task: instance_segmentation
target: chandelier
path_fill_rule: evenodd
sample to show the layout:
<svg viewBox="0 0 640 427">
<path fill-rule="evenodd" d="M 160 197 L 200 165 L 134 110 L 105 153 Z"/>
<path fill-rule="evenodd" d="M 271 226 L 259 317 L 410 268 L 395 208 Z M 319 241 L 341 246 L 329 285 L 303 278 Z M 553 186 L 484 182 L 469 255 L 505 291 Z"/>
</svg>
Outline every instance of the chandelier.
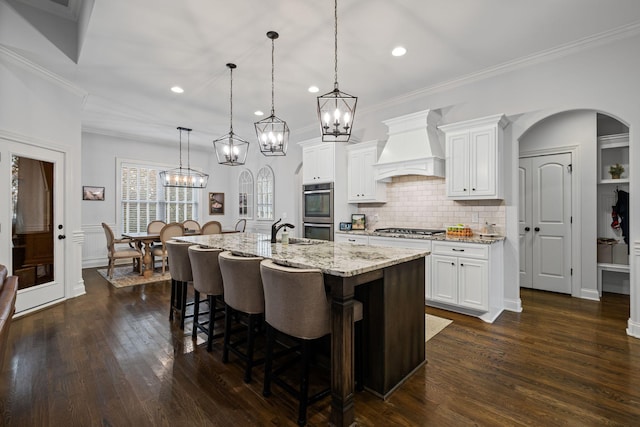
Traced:
<svg viewBox="0 0 640 427">
<path fill-rule="evenodd" d="M 255 127 L 261 153 L 266 156 L 285 156 L 287 150 L 289 135 L 289 129 L 287 123 L 283 120 L 275 116 L 274 99 L 274 40 L 278 38 L 279 34 L 274 31 L 268 31 L 267 36 L 271 41 L 272 46 L 271 53 L 271 115 L 268 117 L 255 123 Z"/>
<path fill-rule="evenodd" d="M 337 30 L 338 26 L 337 9 L 337 0 L 334 0 L 334 20 L 335 24 L 334 29 L 334 87 L 333 91 L 317 97 L 317 101 L 318 117 L 320 121 L 323 141 L 348 142 L 351 135 L 357 102 L 357 97 L 348 94 L 340 91 L 338 87 L 337 67 L 338 61 L 338 41 Z"/>
<path fill-rule="evenodd" d="M 192 169 L 190 167 L 190 145 L 189 136 L 192 129 L 181 127 L 176 127 L 179 131 L 180 149 L 180 159 L 179 168 L 159 172 L 160 179 L 164 187 L 200 188 L 205 188 L 207 185 L 209 175 Z M 182 131 L 187 131 L 187 167 L 183 169 L 182 162 Z"/>
<path fill-rule="evenodd" d="M 246 160 L 249 144 L 250 143 L 234 134 L 233 127 L 233 71 L 236 67 L 236 65 L 232 63 L 226 64 L 230 71 L 230 129 L 229 133 L 213 141 L 214 148 L 217 156 L 218 163 L 231 166 L 243 165 Z"/>
</svg>

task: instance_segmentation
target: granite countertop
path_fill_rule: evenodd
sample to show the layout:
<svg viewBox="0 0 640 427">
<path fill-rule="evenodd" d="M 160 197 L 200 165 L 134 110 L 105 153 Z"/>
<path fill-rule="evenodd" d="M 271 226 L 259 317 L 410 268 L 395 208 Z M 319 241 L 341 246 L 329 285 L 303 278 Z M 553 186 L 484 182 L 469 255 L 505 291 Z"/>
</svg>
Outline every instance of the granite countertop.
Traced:
<svg viewBox="0 0 640 427">
<path fill-rule="evenodd" d="M 290 242 L 287 246 L 280 243 L 270 243 L 270 236 L 265 234 L 251 233 L 237 233 L 175 237 L 175 239 L 209 247 L 225 249 L 242 255 L 253 256 L 259 256 L 272 259 L 278 264 L 300 268 L 320 268 L 323 273 L 341 277 L 349 277 L 420 258 L 430 254 L 429 251 L 418 249 L 377 247 L 373 246 L 353 245 L 349 243 L 339 243 L 320 240 L 290 238 Z"/>
<path fill-rule="evenodd" d="M 414 239 L 438 241 L 457 242 L 471 243 L 488 244 L 504 241 L 507 238 L 504 236 L 487 236 L 476 234 L 470 237 L 447 237 L 445 233 L 436 235 L 397 234 L 391 233 L 383 233 L 366 230 L 359 230 L 355 231 L 335 231 L 339 234 L 353 235 L 374 236 L 396 238 Z"/>
</svg>

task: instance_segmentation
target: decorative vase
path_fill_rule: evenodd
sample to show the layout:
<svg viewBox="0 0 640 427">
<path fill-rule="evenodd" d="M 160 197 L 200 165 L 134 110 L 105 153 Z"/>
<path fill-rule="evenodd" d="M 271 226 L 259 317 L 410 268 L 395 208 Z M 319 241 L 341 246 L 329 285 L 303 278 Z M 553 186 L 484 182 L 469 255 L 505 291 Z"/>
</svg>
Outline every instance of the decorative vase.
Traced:
<svg viewBox="0 0 640 427">
<path fill-rule="evenodd" d="M 620 179 L 620 176 L 622 175 L 618 174 L 611 173 L 612 180 L 613 179 Z"/>
</svg>

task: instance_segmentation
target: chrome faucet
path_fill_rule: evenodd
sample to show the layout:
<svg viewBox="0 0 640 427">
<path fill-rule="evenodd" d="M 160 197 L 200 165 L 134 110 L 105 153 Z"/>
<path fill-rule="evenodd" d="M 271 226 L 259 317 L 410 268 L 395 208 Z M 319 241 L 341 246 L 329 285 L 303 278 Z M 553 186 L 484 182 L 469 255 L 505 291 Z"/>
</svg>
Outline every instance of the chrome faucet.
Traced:
<svg viewBox="0 0 640 427">
<path fill-rule="evenodd" d="M 289 223 L 285 223 L 278 225 L 281 221 L 281 217 L 280 219 L 273 224 L 272 223 L 271 230 L 271 243 L 276 243 L 276 237 L 277 233 L 281 228 L 286 227 L 291 229 L 295 228 L 295 226 Z"/>
</svg>

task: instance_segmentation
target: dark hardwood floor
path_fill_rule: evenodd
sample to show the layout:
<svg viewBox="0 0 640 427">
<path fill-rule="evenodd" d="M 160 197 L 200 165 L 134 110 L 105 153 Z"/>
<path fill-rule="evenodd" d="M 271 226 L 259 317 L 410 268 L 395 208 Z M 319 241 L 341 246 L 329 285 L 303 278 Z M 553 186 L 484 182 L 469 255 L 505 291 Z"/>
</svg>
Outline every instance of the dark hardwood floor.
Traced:
<svg viewBox="0 0 640 427">
<path fill-rule="evenodd" d="M 8 352 L 0 377 L 0 426 L 295 426 L 296 402 L 277 387 L 270 398 L 262 397 L 262 367 L 256 368 L 253 384 L 243 384 L 243 367 L 232 358 L 229 364 L 221 364 L 221 342 L 215 343 L 213 353 L 206 353 L 201 336 L 195 344 L 191 338 L 191 322 L 182 330 L 168 320 L 170 288 L 161 284 L 114 289 L 91 268 L 83 271 L 88 294 L 13 321 Z M 522 290 L 524 313 L 505 312 L 492 326 L 472 317 L 429 308 L 425 311 L 455 321 L 427 344 L 427 363 L 384 402 L 364 391 L 355 396 L 356 420 L 361 426 L 523 426 L 629 426 L 640 425 L 640 340 L 628 337 L 625 332 L 629 309 L 628 296 L 607 294 L 601 303 L 542 292 Z M 328 424 L 329 398 L 309 408 L 309 425 Z"/>
</svg>

